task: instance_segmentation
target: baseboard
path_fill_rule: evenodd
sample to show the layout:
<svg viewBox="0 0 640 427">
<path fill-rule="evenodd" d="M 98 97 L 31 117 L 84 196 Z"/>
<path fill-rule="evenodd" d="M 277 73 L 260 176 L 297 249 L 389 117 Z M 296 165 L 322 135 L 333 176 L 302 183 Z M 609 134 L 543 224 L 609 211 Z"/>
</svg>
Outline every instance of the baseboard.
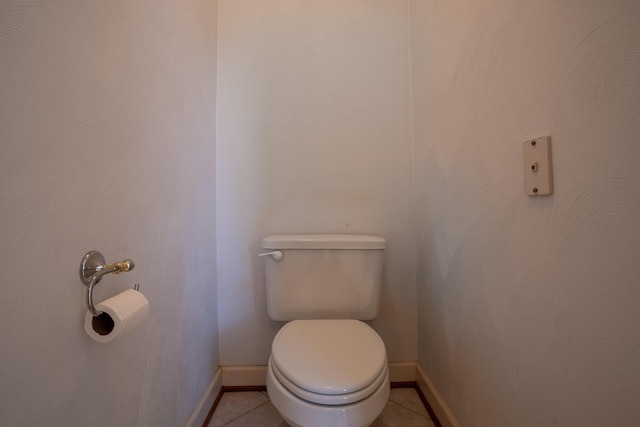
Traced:
<svg viewBox="0 0 640 427">
<path fill-rule="evenodd" d="M 192 410 L 185 424 L 185 427 L 201 427 L 204 423 L 212 407 L 213 407 L 217 397 L 221 394 L 222 388 L 222 370 L 218 368 L 210 382 L 200 398 Z"/>
<path fill-rule="evenodd" d="M 423 394 L 430 405 L 440 423 L 444 427 L 460 427 L 460 425 L 452 412 L 444 400 L 422 368 L 416 363 L 416 380 L 419 391 Z"/>
<path fill-rule="evenodd" d="M 416 382 L 416 368 L 417 364 L 416 361 L 411 361 L 407 362 L 389 362 L 389 373 L 391 383 Z"/>
<path fill-rule="evenodd" d="M 222 387 L 253 387 L 266 385 L 266 380 L 267 366 L 260 365 L 256 366 L 222 366 Z M 416 361 L 408 362 L 389 362 L 389 369 L 390 379 L 392 383 L 397 382 L 399 383 L 416 381 Z"/>
<path fill-rule="evenodd" d="M 247 365 L 245 366 L 221 366 L 222 374 L 222 383 L 223 387 L 245 387 L 266 386 L 266 382 L 267 366 L 258 365 L 254 366 Z"/>
</svg>

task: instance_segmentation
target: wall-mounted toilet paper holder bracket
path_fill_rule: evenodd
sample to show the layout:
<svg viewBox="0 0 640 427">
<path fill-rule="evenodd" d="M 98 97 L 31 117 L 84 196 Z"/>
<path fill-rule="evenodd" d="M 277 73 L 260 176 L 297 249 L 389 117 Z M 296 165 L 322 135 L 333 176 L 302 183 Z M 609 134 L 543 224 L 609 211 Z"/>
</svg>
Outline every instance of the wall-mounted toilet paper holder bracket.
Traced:
<svg viewBox="0 0 640 427">
<path fill-rule="evenodd" d="M 81 262 L 80 269 L 80 276 L 81 280 L 87 287 L 86 298 L 86 302 L 88 309 L 95 317 L 102 313 L 96 311 L 92 298 L 93 287 L 101 280 L 104 275 L 111 273 L 120 273 L 132 270 L 135 266 L 132 260 L 126 260 L 114 263 L 115 264 L 106 265 L 104 256 L 98 251 L 93 250 L 86 253 Z"/>
</svg>

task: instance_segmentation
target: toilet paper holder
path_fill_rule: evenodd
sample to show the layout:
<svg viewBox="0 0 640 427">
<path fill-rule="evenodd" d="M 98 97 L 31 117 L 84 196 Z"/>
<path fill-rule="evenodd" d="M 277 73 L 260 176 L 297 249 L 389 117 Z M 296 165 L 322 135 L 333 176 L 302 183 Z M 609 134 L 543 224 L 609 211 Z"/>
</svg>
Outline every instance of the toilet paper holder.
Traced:
<svg viewBox="0 0 640 427">
<path fill-rule="evenodd" d="M 93 287 L 102 280 L 103 276 L 110 273 L 118 274 L 123 272 L 127 272 L 133 269 L 135 265 L 133 261 L 128 259 L 108 265 L 106 264 L 104 256 L 100 252 L 95 250 L 91 250 L 84 255 L 80 265 L 80 277 L 82 282 L 87 286 L 86 297 L 86 303 L 89 311 L 95 316 L 102 314 L 96 311 L 92 298 Z M 136 291 L 140 286 L 136 284 Z"/>
</svg>

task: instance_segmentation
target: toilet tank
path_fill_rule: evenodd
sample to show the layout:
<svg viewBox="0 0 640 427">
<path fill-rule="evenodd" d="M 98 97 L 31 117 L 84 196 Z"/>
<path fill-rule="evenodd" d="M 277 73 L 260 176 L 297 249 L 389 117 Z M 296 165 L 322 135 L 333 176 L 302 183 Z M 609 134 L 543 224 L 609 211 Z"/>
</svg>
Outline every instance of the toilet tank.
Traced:
<svg viewBox="0 0 640 427">
<path fill-rule="evenodd" d="M 262 241 L 263 252 L 282 251 L 283 257 L 279 261 L 277 256 L 264 256 L 266 280 L 266 290 L 268 314 L 273 320 L 286 321 L 300 319 L 349 319 L 370 320 L 376 317 L 378 311 L 381 289 L 385 239 L 381 237 L 364 235 L 315 234 L 311 235 L 277 235 L 265 237 Z"/>
</svg>

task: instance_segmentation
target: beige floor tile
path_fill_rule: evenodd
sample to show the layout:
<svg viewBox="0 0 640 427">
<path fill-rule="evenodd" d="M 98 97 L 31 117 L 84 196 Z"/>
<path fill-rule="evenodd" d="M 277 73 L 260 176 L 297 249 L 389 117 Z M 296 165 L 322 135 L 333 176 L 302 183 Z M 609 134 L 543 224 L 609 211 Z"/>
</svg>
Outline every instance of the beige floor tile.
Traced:
<svg viewBox="0 0 640 427">
<path fill-rule="evenodd" d="M 225 425 L 225 427 L 288 427 L 288 424 L 285 422 L 271 402 L 269 401 L 240 417 Z"/>
<path fill-rule="evenodd" d="M 435 427 L 435 424 L 429 419 L 399 405 L 390 401 L 380 415 L 374 422 L 371 427 Z"/>
<path fill-rule="evenodd" d="M 251 392 L 225 392 L 222 397 L 214 413 L 213 417 L 208 426 L 209 427 L 221 427 L 233 420 L 269 401 L 268 397 L 259 392 Z"/>
<path fill-rule="evenodd" d="M 209 426 L 210 427 L 284 427 L 288 426 L 269 400 L 266 392 L 232 392 L 224 394 Z M 392 389 L 389 402 L 381 414 L 372 425 L 372 427 L 435 427 L 415 390 L 411 388 Z"/>
<path fill-rule="evenodd" d="M 425 417 L 430 418 L 428 413 L 420 398 L 418 394 L 414 388 L 395 388 L 391 390 L 390 397 L 390 401 L 413 411 Z"/>
</svg>

